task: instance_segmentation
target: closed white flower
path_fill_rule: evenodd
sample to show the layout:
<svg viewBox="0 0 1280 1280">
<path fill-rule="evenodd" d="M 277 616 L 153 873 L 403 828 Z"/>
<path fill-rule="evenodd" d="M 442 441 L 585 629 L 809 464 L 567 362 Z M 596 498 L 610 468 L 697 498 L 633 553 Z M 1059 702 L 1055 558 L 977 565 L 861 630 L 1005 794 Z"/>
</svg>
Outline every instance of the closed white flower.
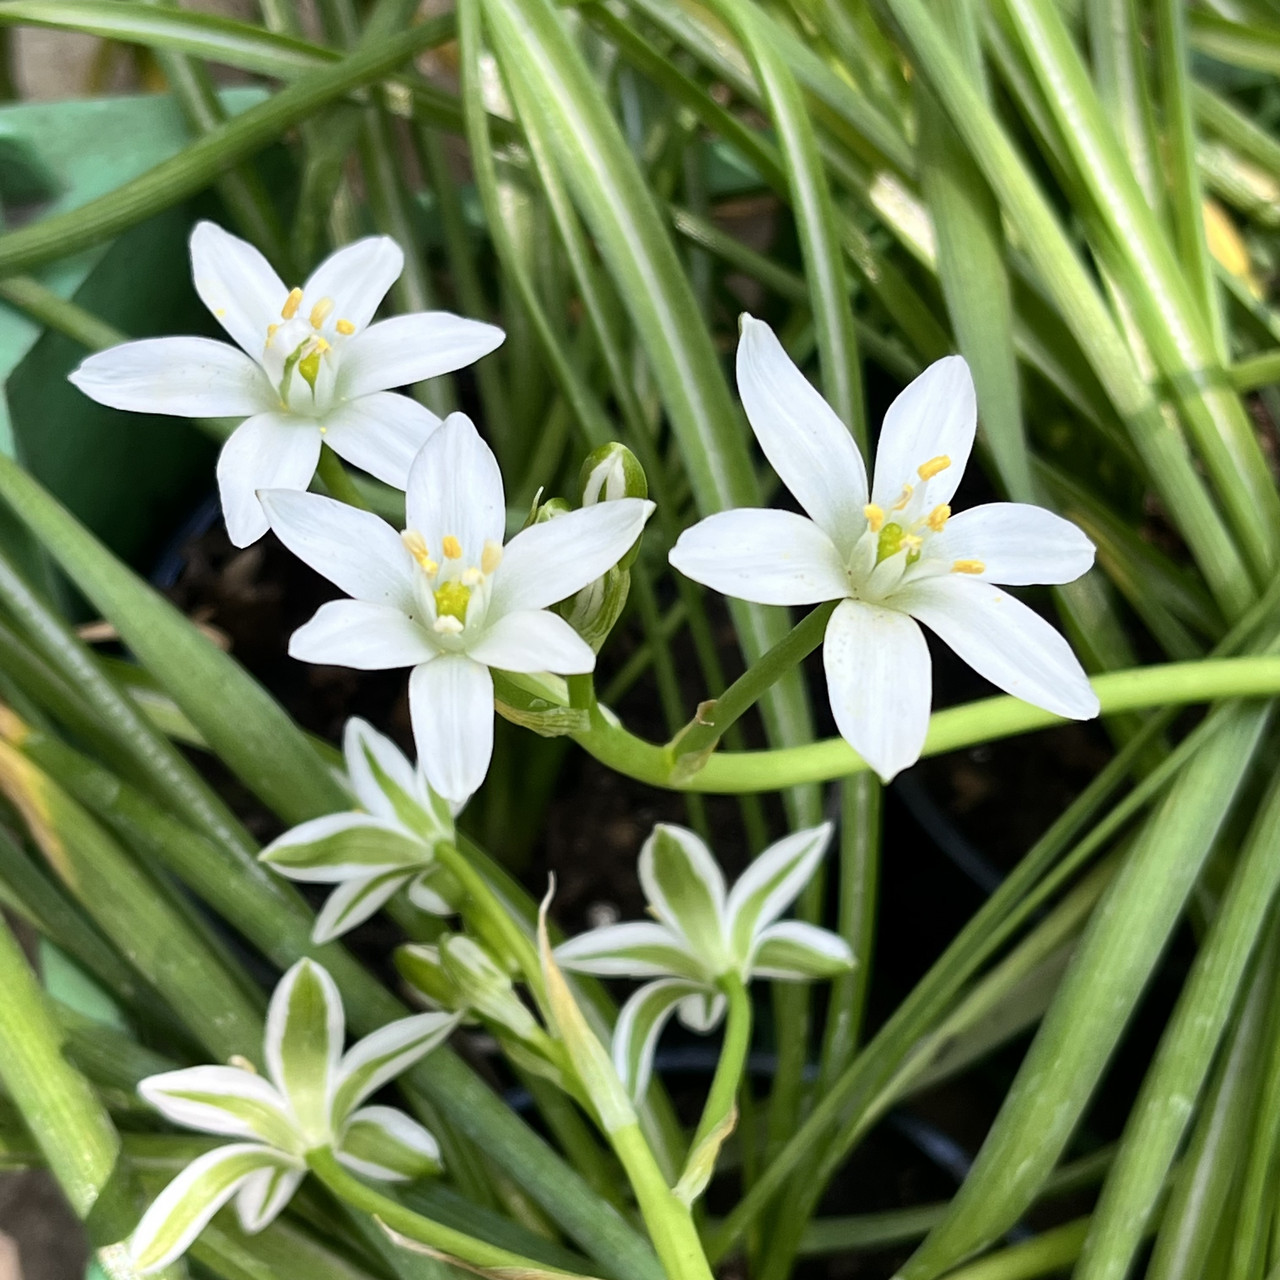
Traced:
<svg viewBox="0 0 1280 1280">
<path fill-rule="evenodd" d="M 403 269 L 403 251 L 388 236 L 369 237 L 342 248 L 325 260 L 300 288 L 289 289 L 257 249 L 210 222 L 200 222 L 191 235 L 190 252 L 196 292 L 237 345 L 202 337 L 165 337 L 127 343 L 90 356 L 69 376 L 73 383 L 94 400 L 118 409 L 190 417 L 244 417 L 219 454 L 217 475 L 229 537 L 239 547 L 255 542 L 268 528 L 254 493 L 263 488 L 306 489 L 315 471 L 322 442 L 355 466 L 402 490 L 414 455 L 440 421 L 429 409 L 391 390 L 466 366 L 498 347 L 505 336 L 499 328 L 442 312 L 412 314 L 370 323 L 379 304 Z"/>
<path fill-rule="evenodd" d="M 411 466 L 406 495 L 407 528 L 400 534 L 378 517 L 317 495 L 276 490 L 260 495 L 273 530 L 294 553 L 354 598 L 328 602 L 291 638 L 289 652 L 301 660 L 371 670 L 410 667 L 410 707 L 420 765 L 432 789 L 455 804 L 462 804 L 484 780 L 492 754 L 494 705 L 491 667 L 516 673 L 582 674 L 594 670 L 595 653 L 565 620 L 547 609 L 601 576 L 634 545 L 654 507 L 651 502 L 629 498 L 597 504 L 524 529 L 504 546 L 505 496 L 497 461 L 466 415 L 452 414 L 428 440 Z"/>
<path fill-rule="evenodd" d="M 976 399 L 968 366 L 960 356 L 939 360 L 906 388 L 890 407 L 882 427 L 870 492 L 863 460 L 845 425 L 797 369 L 767 325 L 744 314 L 736 372 L 743 404 L 764 454 L 809 517 L 781 510 L 742 509 L 713 515 L 684 532 L 670 554 L 670 563 L 689 577 L 733 597 L 765 604 L 804 605 L 839 600 L 826 629 L 823 654 L 832 710 L 841 735 L 885 781 L 917 760 L 925 739 L 931 704 L 931 659 L 918 621 L 929 627 L 979 674 L 1018 698 L 1068 718 L 1091 719 L 1100 705 L 1066 640 L 1032 610 L 992 584 L 1068 583 L 1090 569 L 1094 546 L 1075 525 L 1034 505 L 996 502 L 953 515 L 949 506 L 970 456 L 976 433 Z"/>
</svg>

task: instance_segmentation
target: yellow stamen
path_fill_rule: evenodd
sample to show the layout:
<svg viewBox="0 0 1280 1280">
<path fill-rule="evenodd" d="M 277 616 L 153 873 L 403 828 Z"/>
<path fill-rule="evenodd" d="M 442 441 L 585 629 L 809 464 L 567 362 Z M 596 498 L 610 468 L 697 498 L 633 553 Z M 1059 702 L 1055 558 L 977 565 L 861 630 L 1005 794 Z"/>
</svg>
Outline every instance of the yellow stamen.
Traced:
<svg viewBox="0 0 1280 1280">
<path fill-rule="evenodd" d="M 918 552 L 924 543 L 921 537 L 912 533 L 905 533 L 901 539 L 901 547 L 906 549 L 910 552 Z"/>
<path fill-rule="evenodd" d="M 986 567 L 983 561 L 976 559 L 963 559 L 954 561 L 951 568 L 952 572 L 968 574 L 980 574 L 985 572 Z"/>
<path fill-rule="evenodd" d="M 482 581 L 484 576 L 479 568 L 472 566 L 466 569 L 461 576 L 461 580 L 464 585 L 470 588 L 477 586 Z"/>
<path fill-rule="evenodd" d="M 401 533 L 402 542 L 418 564 L 429 574 L 433 574 L 438 571 L 438 565 L 431 559 L 427 545 L 421 534 L 415 530 L 406 530 Z"/>
<path fill-rule="evenodd" d="M 278 331 L 279 325 L 273 323 L 267 326 L 267 336 L 266 345 L 269 347 L 275 335 Z"/>
<path fill-rule="evenodd" d="M 950 467 L 951 459 L 945 455 L 939 455 L 927 461 L 916 470 L 922 481 L 926 481 Z"/>
<path fill-rule="evenodd" d="M 486 540 L 483 547 L 480 567 L 484 575 L 491 575 L 497 568 L 501 562 L 503 554 L 503 546 L 495 540 Z"/>
<path fill-rule="evenodd" d="M 301 288 L 295 287 L 290 292 L 281 310 L 282 319 L 291 320 L 297 313 L 303 297 L 303 292 Z"/>
<path fill-rule="evenodd" d="M 903 510 L 909 502 L 914 491 L 914 487 L 909 484 L 904 485 L 902 494 L 898 501 L 893 505 L 892 510 L 897 511 Z"/>
<path fill-rule="evenodd" d="M 869 503 L 863 507 L 864 515 L 867 519 L 870 532 L 878 534 L 884 524 L 885 514 L 882 508 L 878 505 Z"/>
<path fill-rule="evenodd" d="M 309 322 L 313 328 L 319 329 L 334 309 L 335 304 L 332 298 L 326 296 L 316 303 L 310 312 Z"/>
<path fill-rule="evenodd" d="M 931 512 L 926 521 L 929 528 L 936 532 L 942 532 L 951 514 L 951 508 L 946 504 L 940 504 Z"/>
<path fill-rule="evenodd" d="M 356 327 L 352 322 L 346 319 L 340 319 L 335 323 L 335 328 L 338 333 L 348 337 L 355 332 Z"/>
<path fill-rule="evenodd" d="M 442 545 L 443 554 L 448 559 L 455 560 L 461 558 L 463 551 L 459 540 L 453 535 L 446 535 L 443 540 Z"/>
</svg>

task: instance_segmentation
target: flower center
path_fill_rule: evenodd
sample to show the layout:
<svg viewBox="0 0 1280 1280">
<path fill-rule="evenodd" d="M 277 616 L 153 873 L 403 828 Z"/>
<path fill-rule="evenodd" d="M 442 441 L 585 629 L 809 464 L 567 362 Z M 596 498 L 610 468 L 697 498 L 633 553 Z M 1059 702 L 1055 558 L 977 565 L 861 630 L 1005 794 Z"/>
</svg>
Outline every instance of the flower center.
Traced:
<svg viewBox="0 0 1280 1280">
<path fill-rule="evenodd" d="M 308 398 L 305 391 L 303 405 L 291 405 L 290 398 L 296 374 L 309 388 L 309 400 L 314 407 L 319 400 L 321 409 L 328 402 L 333 380 L 332 371 L 325 377 L 325 355 L 333 350 L 333 335 L 349 336 L 356 331 L 353 322 L 339 318 L 332 325 L 328 337 L 325 331 L 335 310 L 335 300 L 327 295 L 315 303 L 304 320 L 300 313 L 304 291 L 296 286 L 289 293 L 281 309 L 281 322 L 269 324 L 264 348 L 264 362 L 276 381 L 282 407 L 296 410 L 303 409 Z"/>
<path fill-rule="evenodd" d="M 489 580 L 501 562 L 503 549 L 500 543 L 489 539 L 483 545 L 479 564 L 467 564 L 461 540 L 454 535 L 446 535 L 441 539 L 439 559 L 434 558 L 423 536 L 417 530 L 406 530 L 401 534 L 403 543 L 423 572 L 434 606 L 435 617 L 430 629 L 441 638 L 460 636 L 466 628 L 469 616 L 473 624 L 479 622 L 488 598 Z"/>
</svg>

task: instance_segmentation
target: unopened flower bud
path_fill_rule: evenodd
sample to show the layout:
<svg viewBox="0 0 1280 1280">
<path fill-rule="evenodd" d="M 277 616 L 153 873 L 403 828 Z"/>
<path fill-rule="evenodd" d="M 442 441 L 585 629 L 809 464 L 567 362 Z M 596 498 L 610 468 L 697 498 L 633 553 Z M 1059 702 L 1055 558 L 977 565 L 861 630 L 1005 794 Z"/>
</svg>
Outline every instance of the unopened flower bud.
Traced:
<svg viewBox="0 0 1280 1280">
<path fill-rule="evenodd" d="M 568 503 L 565 499 L 557 497 L 549 499 L 537 506 L 530 523 L 539 524 L 568 513 L 571 509 Z"/>
<path fill-rule="evenodd" d="M 504 1027 L 522 1040 L 537 1039 L 540 1029 L 533 1016 L 516 994 L 511 979 L 482 946 L 464 935 L 448 934 L 440 939 L 440 953 L 445 971 L 466 1000 L 468 1006 L 490 1021 Z"/>
<path fill-rule="evenodd" d="M 399 946 L 394 955 L 395 967 L 405 981 L 431 1006 L 453 1012 L 461 1012 L 467 1008 L 466 999 L 444 966 L 439 947 L 425 944 Z"/>
<path fill-rule="evenodd" d="M 584 461 L 580 474 L 581 506 L 588 507 L 603 501 L 614 501 L 625 497 L 648 498 L 647 478 L 643 469 L 633 453 L 621 443 L 612 442 L 593 451 Z"/>
</svg>

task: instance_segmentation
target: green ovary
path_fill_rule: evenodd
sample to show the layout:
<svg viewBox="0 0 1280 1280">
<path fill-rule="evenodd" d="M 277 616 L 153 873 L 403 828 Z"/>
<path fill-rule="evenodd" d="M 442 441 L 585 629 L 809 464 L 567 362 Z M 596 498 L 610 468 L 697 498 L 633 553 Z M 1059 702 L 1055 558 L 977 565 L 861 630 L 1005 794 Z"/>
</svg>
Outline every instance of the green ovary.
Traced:
<svg viewBox="0 0 1280 1280">
<path fill-rule="evenodd" d="M 461 623 L 465 623 L 467 610 L 471 596 L 471 589 L 456 579 L 442 584 L 434 593 L 437 617 L 452 617 Z"/>
</svg>

